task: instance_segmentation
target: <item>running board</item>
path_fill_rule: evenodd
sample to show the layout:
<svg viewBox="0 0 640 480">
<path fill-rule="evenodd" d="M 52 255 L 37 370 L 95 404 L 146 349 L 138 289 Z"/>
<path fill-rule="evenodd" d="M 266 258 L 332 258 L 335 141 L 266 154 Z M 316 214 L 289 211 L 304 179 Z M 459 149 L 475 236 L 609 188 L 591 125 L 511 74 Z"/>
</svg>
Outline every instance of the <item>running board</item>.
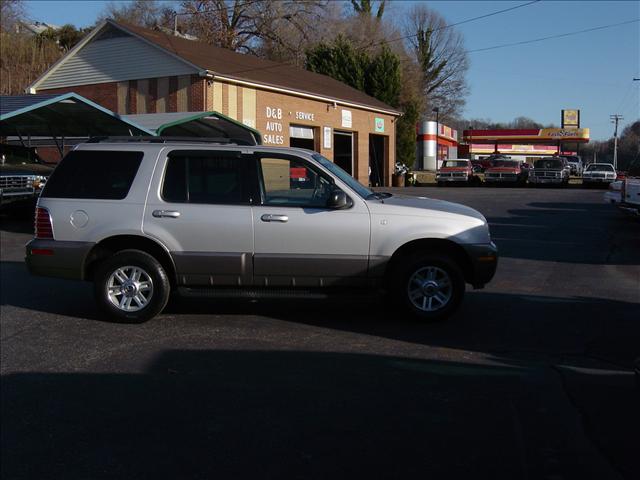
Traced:
<svg viewBox="0 0 640 480">
<path fill-rule="evenodd" d="M 184 297 L 199 298 L 232 299 L 244 299 L 248 300 L 261 299 L 306 299 L 321 300 L 341 298 L 350 298 L 376 295 L 378 291 L 374 289 L 349 289 L 345 291 L 344 289 L 304 289 L 300 288 L 296 289 L 276 288 L 235 288 L 231 287 L 223 288 L 200 288 L 178 287 L 178 294 Z"/>
</svg>

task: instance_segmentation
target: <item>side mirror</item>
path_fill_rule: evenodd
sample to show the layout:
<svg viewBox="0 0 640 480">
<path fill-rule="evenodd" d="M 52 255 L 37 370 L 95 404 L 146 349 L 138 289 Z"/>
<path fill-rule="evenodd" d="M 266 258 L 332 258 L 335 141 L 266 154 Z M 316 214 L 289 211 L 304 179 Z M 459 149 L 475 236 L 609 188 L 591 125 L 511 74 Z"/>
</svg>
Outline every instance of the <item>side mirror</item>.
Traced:
<svg viewBox="0 0 640 480">
<path fill-rule="evenodd" d="M 343 190 L 336 189 L 331 192 L 327 201 L 327 208 L 332 209 L 344 209 L 349 208 L 353 205 L 353 201 L 347 195 Z"/>
</svg>

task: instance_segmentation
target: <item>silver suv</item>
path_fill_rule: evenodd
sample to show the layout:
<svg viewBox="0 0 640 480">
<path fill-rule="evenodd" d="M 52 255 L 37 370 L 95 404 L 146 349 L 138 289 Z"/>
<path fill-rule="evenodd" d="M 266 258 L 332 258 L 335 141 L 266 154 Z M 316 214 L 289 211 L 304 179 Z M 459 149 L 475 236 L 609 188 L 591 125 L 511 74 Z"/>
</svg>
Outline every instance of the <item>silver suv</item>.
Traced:
<svg viewBox="0 0 640 480">
<path fill-rule="evenodd" d="M 421 197 L 406 197 L 370 191 L 322 155 L 302 149 L 214 144 L 157 139 L 132 142 L 105 140 L 80 145 L 62 160 L 44 189 L 37 206 L 35 238 L 26 245 L 26 261 L 32 274 L 94 281 L 97 304 L 114 319 L 128 322 L 144 321 L 162 312 L 172 291 L 187 296 L 262 298 L 305 296 L 356 289 L 371 292 L 380 289 L 412 315 L 427 321 L 448 317 L 462 301 L 466 282 L 479 289 L 492 279 L 497 265 L 497 249 L 491 241 L 486 219 L 475 210 L 458 204 Z"/>
</svg>

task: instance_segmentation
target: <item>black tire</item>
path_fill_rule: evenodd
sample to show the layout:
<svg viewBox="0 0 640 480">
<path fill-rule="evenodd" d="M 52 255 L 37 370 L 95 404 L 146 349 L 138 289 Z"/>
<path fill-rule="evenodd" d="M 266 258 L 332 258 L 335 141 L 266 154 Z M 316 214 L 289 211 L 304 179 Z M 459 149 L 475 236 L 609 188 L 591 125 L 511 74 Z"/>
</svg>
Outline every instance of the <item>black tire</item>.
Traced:
<svg viewBox="0 0 640 480">
<path fill-rule="evenodd" d="M 143 251 L 130 249 L 118 252 L 105 260 L 97 267 L 94 278 L 94 293 L 98 307 L 112 320 L 124 323 L 142 323 L 158 315 L 165 307 L 169 299 L 171 289 L 169 279 L 163 267 L 154 257 Z M 135 267 L 143 272 L 142 278 L 149 278 L 152 286 L 145 285 L 150 292 L 141 298 L 146 299 L 147 303 L 142 307 L 138 304 L 132 306 L 138 310 L 128 311 L 115 305 L 110 298 L 108 291 L 110 280 L 117 270 L 125 267 Z M 119 293 L 120 301 L 126 295 Z M 137 293 L 138 286 L 132 290 Z M 130 304 L 137 303 L 132 300 Z M 144 292 L 140 288 L 140 293 Z"/>
<path fill-rule="evenodd" d="M 389 291 L 393 302 L 411 317 L 420 321 L 433 322 L 444 320 L 453 314 L 462 301 L 465 291 L 465 283 L 464 276 L 457 262 L 445 254 L 418 252 L 400 260 L 399 263 L 391 274 Z M 416 306 L 409 296 L 409 283 L 415 274 L 431 267 L 444 272 L 448 275 L 451 287 L 449 300 L 442 306 L 429 312 Z"/>
<path fill-rule="evenodd" d="M 444 182 L 438 181 L 437 184 L 438 187 L 442 187 L 444 186 Z"/>
</svg>

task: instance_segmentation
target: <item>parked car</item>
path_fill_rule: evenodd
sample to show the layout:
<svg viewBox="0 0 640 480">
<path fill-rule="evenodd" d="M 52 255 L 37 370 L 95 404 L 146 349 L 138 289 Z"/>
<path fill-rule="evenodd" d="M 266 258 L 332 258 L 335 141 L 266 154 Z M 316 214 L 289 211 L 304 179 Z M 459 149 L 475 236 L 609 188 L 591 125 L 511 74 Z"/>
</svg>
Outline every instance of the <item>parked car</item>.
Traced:
<svg viewBox="0 0 640 480">
<path fill-rule="evenodd" d="M 472 161 L 473 165 L 480 166 L 481 172 L 485 172 L 489 168 L 491 167 L 493 161 L 501 159 L 508 160 L 511 158 L 503 154 L 493 154 L 476 160 Z"/>
<path fill-rule="evenodd" d="M 497 159 L 492 162 L 492 166 L 488 169 L 485 172 L 484 180 L 486 185 L 495 184 L 503 184 L 507 183 L 514 184 L 525 184 L 528 177 L 528 169 L 522 167 L 522 162 L 514 160 Z"/>
<path fill-rule="evenodd" d="M 40 193 L 53 169 L 51 166 L 45 164 L 38 156 L 35 150 L 25 147 L 0 144 L 0 207 L 5 207 L 10 204 L 14 206 L 32 204 Z"/>
<path fill-rule="evenodd" d="M 623 181 L 617 180 L 609 184 L 608 190 L 603 196 L 605 203 L 608 203 L 616 205 L 620 205 L 622 198 L 622 189 Z"/>
<path fill-rule="evenodd" d="M 552 184 L 559 185 L 567 185 L 569 181 L 569 171 L 566 159 L 559 157 L 545 157 L 534 161 L 534 167 L 528 177 L 529 183 L 535 186 L 540 185 Z"/>
<path fill-rule="evenodd" d="M 621 183 L 621 197 L 620 208 L 630 213 L 640 215 L 640 159 L 632 163 Z"/>
<path fill-rule="evenodd" d="M 580 156 L 572 155 L 561 155 L 561 157 L 566 159 L 570 168 L 570 174 L 578 176 L 582 175 L 583 171 L 583 164 Z"/>
<path fill-rule="evenodd" d="M 617 175 L 613 165 L 606 163 L 592 163 L 587 166 L 583 173 L 583 177 L 582 181 L 584 186 L 589 186 L 598 184 L 603 185 L 607 185 L 616 180 Z"/>
<path fill-rule="evenodd" d="M 437 185 L 442 186 L 447 183 L 461 183 L 470 184 L 478 181 L 478 177 L 476 177 L 471 161 L 467 159 L 447 159 L 449 160 L 444 160 L 441 167 L 436 174 Z"/>
<path fill-rule="evenodd" d="M 322 155 L 304 149 L 183 142 L 158 138 L 123 143 L 110 139 L 80 145 L 63 159 L 47 183 L 37 205 L 35 238 L 26 245 L 26 262 L 31 274 L 93 281 L 97 305 L 114 320 L 136 322 L 152 318 L 163 310 L 172 291 L 188 296 L 252 298 L 307 297 L 356 289 L 370 293 L 384 291 L 403 313 L 427 321 L 446 318 L 461 304 L 467 283 L 479 289 L 493 278 L 497 264 L 497 249 L 491 240 L 487 221 L 479 212 L 458 204 L 421 197 L 406 197 L 371 191 Z M 292 181 L 292 172 L 305 182 Z"/>
</svg>

